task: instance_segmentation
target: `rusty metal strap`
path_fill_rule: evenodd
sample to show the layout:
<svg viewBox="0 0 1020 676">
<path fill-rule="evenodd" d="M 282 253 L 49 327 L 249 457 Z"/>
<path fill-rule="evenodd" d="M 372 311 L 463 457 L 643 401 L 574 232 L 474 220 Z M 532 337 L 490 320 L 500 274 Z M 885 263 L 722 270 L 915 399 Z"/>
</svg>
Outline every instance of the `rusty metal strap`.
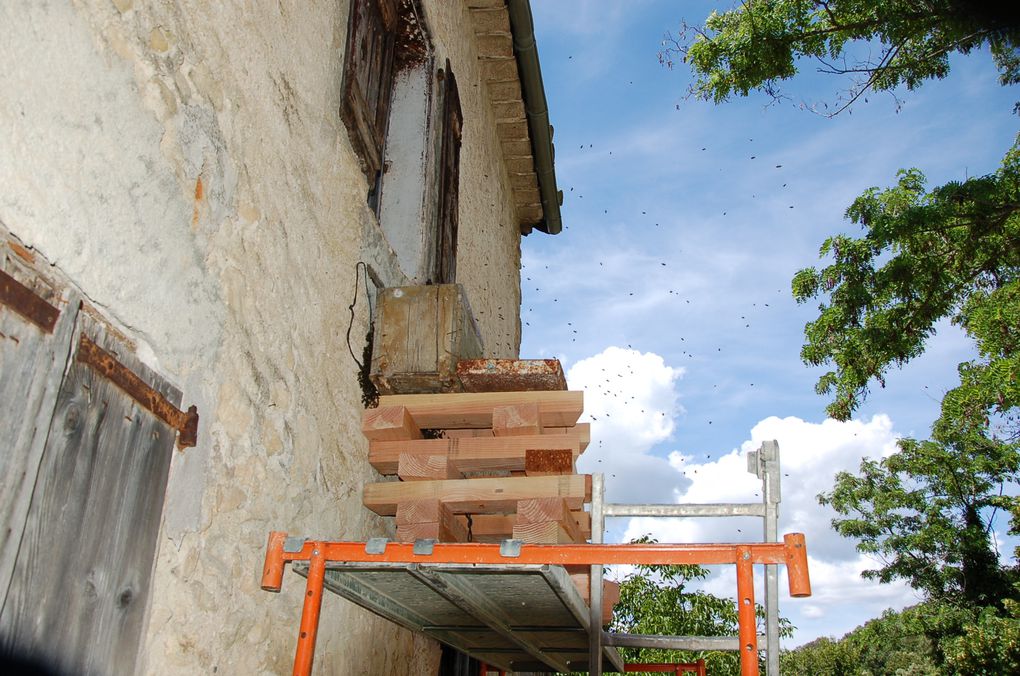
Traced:
<svg viewBox="0 0 1020 676">
<path fill-rule="evenodd" d="M 83 333 L 80 338 L 77 360 L 90 366 L 108 379 L 142 406 L 179 432 L 177 443 L 179 448 L 193 447 L 197 444 L 198 415 L 196 406 L 192 405 L 187 412 L 182 412 L 161 394 L 146 383 L 138 376 L 117 360 L 115 356 L 103 349 Z"/>
<path fill-rule="evenodd" d="M 2 270 L 0 270 L 0 303 L 8 307 L 47 333 L 53 333 L 60 311 L 41 298 L 30 289 Z"/>
</svg>

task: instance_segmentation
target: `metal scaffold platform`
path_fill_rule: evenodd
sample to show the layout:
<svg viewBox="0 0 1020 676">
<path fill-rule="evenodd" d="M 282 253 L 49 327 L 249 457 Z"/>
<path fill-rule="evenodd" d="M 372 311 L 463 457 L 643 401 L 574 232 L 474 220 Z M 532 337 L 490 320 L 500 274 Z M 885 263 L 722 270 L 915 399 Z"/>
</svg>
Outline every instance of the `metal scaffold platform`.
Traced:
<svg viewBox="0 0 1020 676">
<path fill-rule="evenodd" d="M 604 654 L 614 671 L 625 669 L 600 626 L 584 620 L 596 614 L 579 602 L 560 565 L 691 564 L 710 565 L 731 564 L 736 568 L 741 668 L 743 676 L 759 674 L 753 576 L 753 565 L 786 564 L 791 597 L 810 596 L 805 540 L 801 534 L 786 534 L 783 543 L 719 544 L 625 544 L 525 545 L 512 541 L 496 544 L 389 543 L 382 539 L 365 542 L 306 541 L 275 532 L 270 534 L 262 580 L 263 590 L 280 591 L 286 562 L 294 564 L 307 578 L 293 674 L 308 676 L 311 672 L 323 592 L 328 589 L 402 625 L 428 633 L 470 655 L 502 669 L 532 669 L 601 672 Z M 589 658 L 580 652 L 587 643 Z"/>
</svg>

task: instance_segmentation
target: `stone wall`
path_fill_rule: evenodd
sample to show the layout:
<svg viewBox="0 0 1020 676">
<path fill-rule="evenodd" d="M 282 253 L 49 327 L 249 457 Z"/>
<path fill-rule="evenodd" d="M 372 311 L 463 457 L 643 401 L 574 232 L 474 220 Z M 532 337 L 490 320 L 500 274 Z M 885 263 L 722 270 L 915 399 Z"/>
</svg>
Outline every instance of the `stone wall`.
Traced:
<svg viewBox="0 0 1020 676">
<path fill-rule="evenodd" d="M 384 284 L 402 283 L 394 257 L 365 201 L 366 185 L 338 113 L 348 12 L 347 1 L 94 0 L 89 2 L 14 0 L 0 6 L 0 223 L 59 267 L 110 320 L 138 343 L 141 359 L 179 386 L 201 413 L 199 445 L 173 457 L 141 671 L 156 674 L 278 674 L 291 670 L 303 581 L 288 572 L 280 596 L 258 589 L 267 531 L 346 539 L 392 534 L 391 526 L 361 507 L 361 485 L 374 478 L 360 431 L 361 394 L 346 337 L 358 260 L 367 261 Z M 431 0 L 424 3 L 438 58 L 450 58 L 460 86 L 464 125 L 461 167 L 458 279 L 467 289 L 489 356 L 516 356 L 520 339 L 519 242 L 516 218 L 466 10 L 457 0 Z M 438 660 L 437 644 L 374 618 L 334 596 L 326 595 L 315 672 L 326 674 L 435 674 Z M 369 320 L 363 294 L 356 305 L 351 347 L 359 359 Z"/>
</svg>

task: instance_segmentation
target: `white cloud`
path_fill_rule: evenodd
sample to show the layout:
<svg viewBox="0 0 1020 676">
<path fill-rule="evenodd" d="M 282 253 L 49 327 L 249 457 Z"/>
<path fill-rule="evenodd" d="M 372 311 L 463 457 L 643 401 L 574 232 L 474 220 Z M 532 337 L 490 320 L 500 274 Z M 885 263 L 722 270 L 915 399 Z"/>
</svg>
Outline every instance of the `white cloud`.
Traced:
<svg viewBox="0 0 1020 676">
<path fill-rule="evenodd" d="M 808 422 L 794 417 L 769 417 L 754 426 L 747 441 L 723 456 L 698 461 L 677 451 L 669 454 L 668 463 L 687 484 L 676 483 L 676 503 L 760 502 L 762 482 L 747 471 L 746 452 L 758 449 L 763 441 L 775 439 L 780 443 L 781 473 L 780 533 L 800 532 L 805 534 L 809 555 L 813 592 L 811 599 L 790 599 L 785 589 L 785 575 L 781 575 L 781 612 L 798 626 L 795 643 L 802 643 L 820 635 L 839 634 L 855 627 L 862 616 L 875 617 L 888 607 L 900 608 L 918 601 L 905 584 L 882 585 L 860 578 L 861 571 L 879 565 L 855 552 L 855 543 L 836 534 L 829 524 L 835 512 L 818 504 L 816 494 L 831 488 L 836 472 L 856 470 L 862 458 L 882 458 L 895 451 L 898 436 L 888 415 L 877 415 L 868 420 Z M 733 518 L 665 519 L 640 518 L 630 519 L 622 538 L 623 542 L 647 533 L 664 542 L 753 542 L 762 540 L 762 521 L 756 517 Z M 705 590 L 721 596 L 734 596 L 735 586 L 731 569 L 718 569 L 705 584 Z M 761 601 L 761 583 L 756 586 Z"/>
<path fill-rule="evenodd" d="M 683 477 L 672 469 L 666 459 L 649 453 L 653 446 L 670 438 L 675 428 L 675 419 L 680 410 L 676 385 L 683 374 L 683 369 L 668 366 L 660 355 L 611 346 L 596 355 L 579 361 L 568 370 L 567 381 L 571 388 L 585 391 L 585 413 L 582 419 L 592 421 L 592 442 L 578 462 L 580 472 L 602 473 L 606 476 L 608 499 L 617 502 L 668 501 L 676 488 L 687 484 Z"/>
</svg>

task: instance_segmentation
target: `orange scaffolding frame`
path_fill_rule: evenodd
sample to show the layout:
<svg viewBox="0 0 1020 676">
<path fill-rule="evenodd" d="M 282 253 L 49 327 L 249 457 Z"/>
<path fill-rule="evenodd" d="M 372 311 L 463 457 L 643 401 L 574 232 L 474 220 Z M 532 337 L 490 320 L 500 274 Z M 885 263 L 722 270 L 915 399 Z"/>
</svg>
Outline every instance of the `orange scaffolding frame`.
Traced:
<svg viewBox="0 0 1020 676">
<path fill-rule="evenodd" d="M 719 544 L 670 544 L 648 543 L 616 544 L 569 544 L 555 545 L 525 544 L 511 554 L 502 550 L 499 544 L 465 543 L 436 543 L 425 553 L 416 553 L 414 545 L 407 543 L 387 543 L 381 551 L 366 547 L 366 542 L 304 541 L 299 550 L 289 552 L 285 546 L 287 533 L 275 531 L 269 534 L 261 585 L 265 591 L 280 592 L 286 563 L 307 562 L 308 570 L 293 671 L 294 676 L 311 676 L 327 563 L 364 562 L 453 564 L 487 564 L 602 565 L 625 564 L 669 565 L 692 564 L 707 565 L 734 564 L 736 569 L 741 676 L 759 676 L 758 643 L 755 610 L 753 564 L 786 564 L 790 596 L 805 597 L 811 594 L 806 548 L 803 533 L 785 534 L 783 543 Z M 589 630 L 601 634 L 600 626 Z"/>
</svg>

